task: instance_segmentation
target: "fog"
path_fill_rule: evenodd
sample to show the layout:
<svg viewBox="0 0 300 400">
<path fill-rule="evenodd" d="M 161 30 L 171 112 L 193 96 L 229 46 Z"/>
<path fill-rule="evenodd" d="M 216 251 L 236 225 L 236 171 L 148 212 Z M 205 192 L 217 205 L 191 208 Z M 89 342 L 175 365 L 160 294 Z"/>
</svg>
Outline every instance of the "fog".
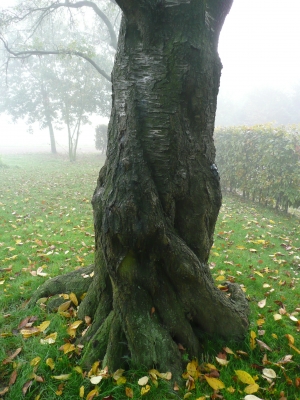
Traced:
<svg viewBox="0 0 300 400">
<path fill-rule="evenodd" d="M 219 51 L 223 66 L 216 124 L 229 125 L 239 123 L 258 123 L 271 121 L 281 123 L 300 123 L 299 109 L 300 103 L 295 105 L 295 98 L 300 97 L 299 73 L 300 69 L 300 54 L 299 50 L 300 28 L 299 20 L 300 12 L 300 0 L 235 0 L 232 9 L 225 22 L 221 35 L 219 45 Z M 33 133 L 29 135 L 27 127 L 24 123 L 13 124 L 8 117 L 1 115 L 0 120 L 0 153 L 13 152 L 30 152 L 43 151 L 48 152 L 50 148 L 47 130 L 39 130 L 38 126 L 33 126 Z M 92 126 L 84 126 L 79 141 L 78 152 L 94 150 L 94 128 L 96 123 L 103 123 L 102 119 L 97 116 Z M 60 131 L 56 135 L 59 152 L 67 151 L 67 135 Z M 1 7 L 13 5 L 13 0 L 1 0 Z M 266 107 L 262 112 L 260 102 Z M 282 110 L 284 117 L 278 116 Z M 277 110 L 272 111 L 273 103 Z M 251 110 L 251 118 L 248 117 Z"/>
</svg>

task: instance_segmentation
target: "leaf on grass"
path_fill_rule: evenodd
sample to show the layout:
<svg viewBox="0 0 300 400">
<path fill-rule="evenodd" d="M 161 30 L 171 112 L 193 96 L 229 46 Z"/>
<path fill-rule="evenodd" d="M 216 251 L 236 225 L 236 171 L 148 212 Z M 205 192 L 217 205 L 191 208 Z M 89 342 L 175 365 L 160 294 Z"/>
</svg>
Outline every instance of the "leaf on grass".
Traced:
<svg viewBox="0 0 300 400">
<path fill-rule="evenodd" d="M 57 336 L 57 332 L 53 332 L 55 333 L 52 333 L 47 336 L 43 339 L 40 339 L 40 343 L 43 344 L 54 344 L 56 340 Z"/>
<path fill-rule="evenodd" d="M 36 327 L 32 327 L 30 328 L 25 328 L 20 330 L 20 332 L 24 338 L 28 338 L 32 336 L 35 336 L 41 333 L 39 329 Z"/>
<path fill-rule="evenodd" d="M 94 385 L 96 385 L 100 383 L 103 378 L 103 376 L 99 375 L 97 376 L 91 376 L 90 378 L 90 382 Z"/>
<path fill-rule="evenodd" d="M 234 355 L 235 354 L 230 348 L 226 347 L 223 348 L 223 349 L 227 354 L 231 354 Z"/>
<path fill-rule="evenodd" d="M 138 380 L 138 385 L 143 386 L 147 384 L 149 380 L 149 377 L 147 376 L 145 376 L 143 377 Z"/>
<path fill-rule="evenodd" d="M 70 300 L 72 301 L 75 306 L 78 306 L 78 300 L 75 293 L 71 292 L 69 296 Z"/>
<path fill-rule="evenodd" d="M 70 305 L 71 305 L 71 301 L 69 301 L 71 300 L 67 301 L 63 303 L 59 306 L 57 311 L 58 313 L 63 312 L 69 309 Z"/>
<path fill-rule="evenodd" d="M 265 350 L 272 351 L 272 350 L 267 344 L 262 341 L 258 339 L 256 339 L 256 341 L 259 346 L 261 350 Z"/>
<path fill-rule="evenodd" d="M 141 388 L 141 395 L 144 395 L 150 391 L 151 387 L 148 385 L 147 385 Z"/>
<path fill-rule="evenodd" d="M 240 381 L 246 384 L 250 385 L 255 384 L 255 381 L 251 375 L 245 371 L 241 370 L 235 370 L 235 372 Z"/>
<path fill-rule="evenodd" d="M 262 371 L 264 377 L 270 378 L 271 379 L 275 379 L 277 375 L 276 376 L 276 372 L 272 369 L 264 368 Z"/>
<path fill-rule="evenodd" d="M 58 349 L 61 350 L 66 354 L 75 350 L 76 349 L 75 345 L 68 342 L 66 343 Z"/>
<path fill-rule="evenodd" d="M 221 365 L 223 366 L 227 366 L 229 362 L 228 360 L 221 358 L 215 357 L 217 362 Z"/>
<path fill-rule="evenodd" d="M 69 379 L 71 375 L 72 374 L 60 374 L 62 375 L 51 376 L 51 378 L 58 380 L 60 380 L 64 381 Z"/>
<path fill-rule="evenodd" d="M 115 371 L 112 377 L 113 377 L 113 379 L 117 381 L 120 377 L 122 377 L 123 374 L 125 370 L 123 369 L 119 369 Z"/>
<path fill-rule="evenodd" d="M 11 386 L 15 383 L 17 376 L 17 370 L 14 370 L 11 375 L 9 381 L 9 386 Z"/>
<path fill-rule="evenodd" d="M 76 366 L 72 369 L 75 371 L 79 374 L 81 374 L 83 377 L 83 371 L 81 367 L 80 366 Z"/>
<path fill-rule="evenodd" d="M 208 384 L 215 390 L 217 390 L 225 388 L 225 385 L 221 380 L 214 378 L 209 377 L 205 375 L 205 378 Z"/>
<path fill-rule="evenodd" d="M 30 386 L 32 385 L 33 381 L 34 380 L 30 380 L 28 381 L 23 385 L 22 389 L 22 393 L 25 397 L 25 395 Z"/>
<path fill-rule="evenodd" d="M 264 299 L 258 302 L 258 307 L 260 308 L 264 308 L 266 305 L 266 299 Z"/>
<path fill-rule="evenodd" d="M 281 314 L 277 314 L 277 313 L 273 315 L 274 320 L 277 321 L 282 319 L 282 315 Z"/>
<path fill-rule="evenodd" d="M 82 398 L 84 397 L 84 389 L 85 391 L 84 386 L 81 386 L 79 390 L 79 397 Z"/>
<path fill-rule="evenodd" d="M 2 361 L 3 366 L 4 365 L 9 363 L 13 361 L 13 360 L 22 350 L 21 346 L 20 348 L 19 348 L 12 354 L 8 357 Z"/>
<path fill-rule="evenodd" d="M 36 327 L 41 331 L 42 332 L 43 332 L 47 329 L 50 324 L 50 321 L 44 321 L 43 323 Z"/>
<path fill-rule="evenodd" d="M 257 325 L 260 326 L 264 324 L 265 322 L 265 320 L 261 318 L 262 319 L 258 319 L 257 321 Z"/>
<path fill-rule="evenodd" d="M 257 392 L 259 389 L 259 385 L 255 383 L 253 384 L 251 384 L 245 387 L 244 392 L 248 394 L 251 394 Z"/>
<path fill-rule="evenodd" d="M 288 334 L 285 335 L 285 336 L 288 340 L 289 344 L 294 344 L 294 337 L 292 335 Z"/>
<path fill-rule="evenodd" d="M 256 341 L 255 343 L 256 334 L 255 332 L 251 330 L 250 335 L 250 346 L 252 350 L 256 347 Z"/>
<path fill-rule="evenodd" d="M 186 399 L 192 396 L 192 393 L 191 392 L 187 392 L 184 396 L 183 399 Z"/>
<path fill-rule="evenodd" d="M 52 358 L 48 358 L 46 361 L 46 365 L 49 366 L 52 371 L 55 367 L 55 364 L 53 359 Z"/>
<path fill-rule="evenodd" d="M 125 389 L 125 393 L 128 398 L 133 398 L 133 390 L 131 388 L 127 387 Z"/>
<path fill-rule="evenodd" d="M 246 395 L 244 398 L 244 400 L 264 400 L 260 398 L 254 395 L 249 394 L 251 395 Z"/>
<path fill-rule="evenodd" d="M 41 360 L 41 357 L 38 356 L 36 357 L 30 361 L 30 365 L 33 366 L 35 366 L 39 364 Z"/>
<path fill-rule="evenodd" d="M 9 391 L 9 387 L 6 387 L 0 391 L 0 396 L 3 396 Z"/>
<path fill-rule="evenodd" d="M 195 360 L 193 360 L 187 364 L 187 372 L 189 375 L 195 379 L 197 379 L 198 378 L 200 374 L 198 368 L 198 362 Z"/>
</svg>

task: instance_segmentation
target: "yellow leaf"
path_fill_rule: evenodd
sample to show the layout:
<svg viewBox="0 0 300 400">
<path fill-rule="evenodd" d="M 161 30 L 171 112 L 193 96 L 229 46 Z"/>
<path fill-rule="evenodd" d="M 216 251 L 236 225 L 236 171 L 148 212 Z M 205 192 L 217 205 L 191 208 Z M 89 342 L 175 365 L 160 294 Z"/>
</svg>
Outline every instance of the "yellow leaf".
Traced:
<svg viewBox="0 0 300 400">
<path fill-rule="evenodd" d="M 22 334 L 24 338 L 26 338 L 40 334 L 40 330 L 38 328 L 34 327 L 31 328 L 23 329 L 20 330 L 21 335 Z"/>
<path fill-rule="evenodd" d="M 256 334 L 255 332 L 251 330 L 250 335 L 250 346 L 252 350 L 256 347 L 256 341 L 255 343 Z"/>
<path fill-rule="evenodd" d="M 208 363 L 204 365 L 210 370 L 217 370 L 217 368 L 212 364 Z"/>
<path fill-rule="evenodd" d="M 57 380 L 61 380 L 64 381 L 69 379 L 71 375 L 72 374 L 60 374 L 62 375 L 52 376 L 50 377 Z"/>
<path fill-rule="evenodd" d="M 184 395 L 183 399 L 186 399 L 190 397 L 191 395 L 192 397 L 192 393 L 191 392 L 188 392 Z"/>
<path fill-rule="evenodd" d="M 280 320 L 282 319 L 282 315 L 280 314 L 274 314 L 273 317 L 275 321 Z"/>
<path fill-rule="evenodd" d="M 51 344 L 55 343 L 57 336 L 57 332 L 53 332 L 55 333 L 52 333 L 47 336 L 43 339 L 40 339 L 40 343 L 43 344 Z"/>
<path fill-rule="evenodd" d="M 79 397 L 82 398 L 84 397 L 84 386 L 81 386 L 79 390 Z"/>
<path fill-rule="evenodd" d="M 75 306 L 78 306 L 78 301 L 75 293 L 71 292 L 69 296 L 70 300 L 72 301 Z"/>
<path fill-rule="evenodd" d="M 196 399 L 197 400 L 206 400 L 206 397 L 204 396 L 202 396 Z"/>
<path fill-rule="evenodd" d="M 76 334 L 76 330 L 75 329 L 71 329 L 70 326 L 67 330 L 67 332 L 69 335 L 70 336 L 73 338 L 75 338 Z"/>
<path fill-rule="evenodd" d="M 38 365 L 41 360 L 41 357 L 38 356 L 36 357 L 30 361 L 30 365 L 33 366 L 34 366 Z"/>
<path fill-rule="evenodd" d="M 74 322 L 70 325 L 70 329 L 74 329 L 76 330 L 83 322 L 82 320 L 78 320 Z"/>
<path fill-rule="evenodd" d="M 46 361 L 46 365 L 48 365 L 52 371 L 55 367 L 55 364 L 52 358 L 48 358 Z"/>
<path fill-rule="evenodd" d="M 149 392 L 151 388 L 149 387 L 151 386 L 147 385 L 146 386 L 141 388 L 141 395 L 144 395 Z"/>
<path fill-rule="evenodd" d="M 86 396 L 86 400 L 91 400 L 96 396 L 97 396 L 99 392 L 98 393 L 98 389 L 94 388 L 96 389 L 94 389 L 88 393 L 87 398 Z"/>
<path fill-rule="evenodd" d="M 289 344 L 294 344 L 294 337 L 292 335 L 288 334 L 285 335 L 285 336 L 288 340 Z"/>
<path fill-rule="evenodd" d="M 191 362 L 187 364 L 187 373 L 192 377 L 195 379 L 197 379 L 199 376 L 198 366 L 198 362 L 196 360 L 192 360 Z"/>
<path fill-rule="evenodd" d="M 138 380 L 138 385 L 143 386 L 147 384 L 149 379 L 149 377 L 147 376 L 145 376 L 141 378 Z"/>
<path fill-rule="evenodd" d="M 223 348 L 223 349 L 227 354 L 231 354 L 234 355 L 235 354 L 230 348 L 226 347 Z"/>
<path fill-rule="evenodd" d="M 126 383 L 126 378 L 123 376 L 122 376 L 118 378 L 116 382 L 117 385 L 121 385 Z"/>
<path fill-rule="evenodd" d="M 76 366 L 72 369 L 75 371 L 79 374 L 83 375 L 83 371 L 81 367 L 80 366 Z"/>
<path fill-rule="evenodd" d="M 113 379 L 117 381 L 120 377 L 122 377 L 123 374 L 125 370 L 123 369 L 118 369 L 118 370 L 114 372 L 113 377 Z"/>
<path fill-rule="evenodd" d="M 58 313 L 66 311 L 70 307 L 71 303 L 70 299 L 69 301 L 67 301 L 63 303 L 59 306 L 57 312 L 58 310 Z"/>
<path fill-rule="evenodd" d="M 244 390 L 245 393 L 250 394 L 257 392 L 259 389 L 259 385 L 255 383 L 253 384 L 251 384 L 247 386 L 246 387 Z"/>
<path fill-rule="evenodd" d="M 226 389 L 229 393 L 233 394 L 235 391 L 235 389 L 231 386 Z"/>
<path fill-rule="evenodd" d="M 293 345 L 294 344 L 289 343 L 289 346 L 299 354 L 300 354 L 300 350 Z"/>
<path fill-rule="evenodd" d="M 272 333 L 272 337 L 275 339 L 278 339 L 278 336 L 276 334 Z"/>
<path fill-rule="evenodd" d="M 64 345 L 60 347 L 60 350 L 63 350 L 64 354 L 66 354 L 75 350 L 75 348 L 76 348 L 74 344 L 69 343 L 65 343 Z"/>
<path fill-rule="evenodd" d="M 43 332 L 47 329 L 50 324 L 50 321 L 44 321 L 43 323 L 36 327 L 41 331 L 42 332 Z"/>
<path fill-rule="evenodd" d="M 241 370 L 235 370 L 235 372 L 241 382 L 242 382 L 249 385 L 255 384 L 255 382 L 253 378 L 250 374 L 245 371 Z"/>
<path fill-rule="evenodd" d="M 157 375 L 162 379 L 167 380 L 171 380 L 172 376 L 172 373 L 171 372 L 161 373 L 158 372 Z"/>
<path fill-rule="evenodd" d="M 133 390 L 131 388 L 127 387 L 125 389 L 125 393 L 128 398 L 133 398 Z"/>
<path fill-rule="evenodd" d="M 263 319 L 258 319 L 257 321 L 257 325 L 260 326 L 264 324 L 265 322 L 265 320 Z"/>
<path fill-rule="evenodd" d="M 225 384 L 220 380 L 216 378 L 212 378 L 205 375 L 205 378 L 208 384 L 215 390 L 217 390 L 225 388 Z"/>
<path fill-rule="evenodd" d="M 38 395 L 33 399 L 36 400 L 40 400 L 41 395 L 40 394 Z"/>
<path fill-rule="evenodd" d="M 92 366 L 91 370 L 89 371 L 88 376 L 95 375 L 97 375 L 98 368 L 100 364 L 100 361 L 95 361 Z"/>
<path fill-rule="evenodd" d="M 224 281 L 225 280 L 225 276 L 224 275 L 220 275 L 214 279 L 217 281 Z"/>
<path fill-rule="evenodd" d="M 258 271 L 255 271 L 253 272 L 261 277 L 263 277 L 265 276 Z"/>
</svg>

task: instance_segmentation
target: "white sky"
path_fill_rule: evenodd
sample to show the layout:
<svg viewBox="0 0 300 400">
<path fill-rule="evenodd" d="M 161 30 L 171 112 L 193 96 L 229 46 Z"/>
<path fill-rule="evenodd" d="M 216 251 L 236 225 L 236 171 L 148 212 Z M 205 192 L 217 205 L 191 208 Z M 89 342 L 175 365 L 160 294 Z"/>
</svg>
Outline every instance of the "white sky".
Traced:
<svg viewBox="0 0 300 400">
<path fill-rule="evenodd" d="M 296 83 L 300 81 L 300 0 L 234 0 L 233 6 L 226 20 L 220 37 L 219 50 L 223 66 L 221 85 L 221 91 L 229 96 L 243 96 L 256 87 L 263 86 L 269 86 L 288 90 Z M 37 132 L 33 136 L 28 134 L 25 127 L 21 124 L 17 125 L 7 124 L 7 118 L 0 117 L 0 154 L 18 146 L 30 146 L 31 151 L 34 151 L 34 143 L 39 143 L 48 152 L 49 144 L 47 131 Z M 0 0 L 0 7 L 13 5 L 14 0 Z M 93 147 L 93 133 L 89 133 L 88 140 Z M 84 134 L 80 141 L 84 144 Z M 61 146 L 67 148 L 66 144 L 62 143 Z"/>
</svg>

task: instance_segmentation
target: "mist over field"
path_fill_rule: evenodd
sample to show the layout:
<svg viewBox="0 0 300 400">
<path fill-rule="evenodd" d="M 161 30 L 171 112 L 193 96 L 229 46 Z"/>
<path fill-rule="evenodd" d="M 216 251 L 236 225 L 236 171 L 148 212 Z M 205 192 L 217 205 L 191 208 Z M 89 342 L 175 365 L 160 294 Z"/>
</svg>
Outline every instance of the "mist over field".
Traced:
<svg viewBox="0 0 300 400">
<path fill-rule="evenodd" d="M 251 125 L 271 122 L 276 124 L 300 124 L 300 54 L 297 50 L 300 33 L 300 27 L 298 20 L 300 13 L 300 0 L 288 0 L 283 4 L 278 0 L 235 0 L 222 30 L 219 43 L 219 51 L 223 66 L 216 119 L 216 126 L 244 125 Z M 37 123 L 31 126 L 31 133 L 28 133 L 28 126 L 22 121 L 13 124 L 9 116 L 2 114 L 0 118 L 0 153 L 48 152 L 50 148 L 49 135 L 47 129 L 41 130 Z M 95 152 L 95 125 L 109 121 L 96 115 L 92 117 L 93 125 L 84 125 L 81 130 L 78 147 L 78 152 Z M 57 151 L 63 153 L 68 151 L 68 144 L 67 133 L 63 131 L 56 131 Z M 5 8 L 13 5 L 15 1 L 1 0 L 1 7 Z"/>
</svg>

